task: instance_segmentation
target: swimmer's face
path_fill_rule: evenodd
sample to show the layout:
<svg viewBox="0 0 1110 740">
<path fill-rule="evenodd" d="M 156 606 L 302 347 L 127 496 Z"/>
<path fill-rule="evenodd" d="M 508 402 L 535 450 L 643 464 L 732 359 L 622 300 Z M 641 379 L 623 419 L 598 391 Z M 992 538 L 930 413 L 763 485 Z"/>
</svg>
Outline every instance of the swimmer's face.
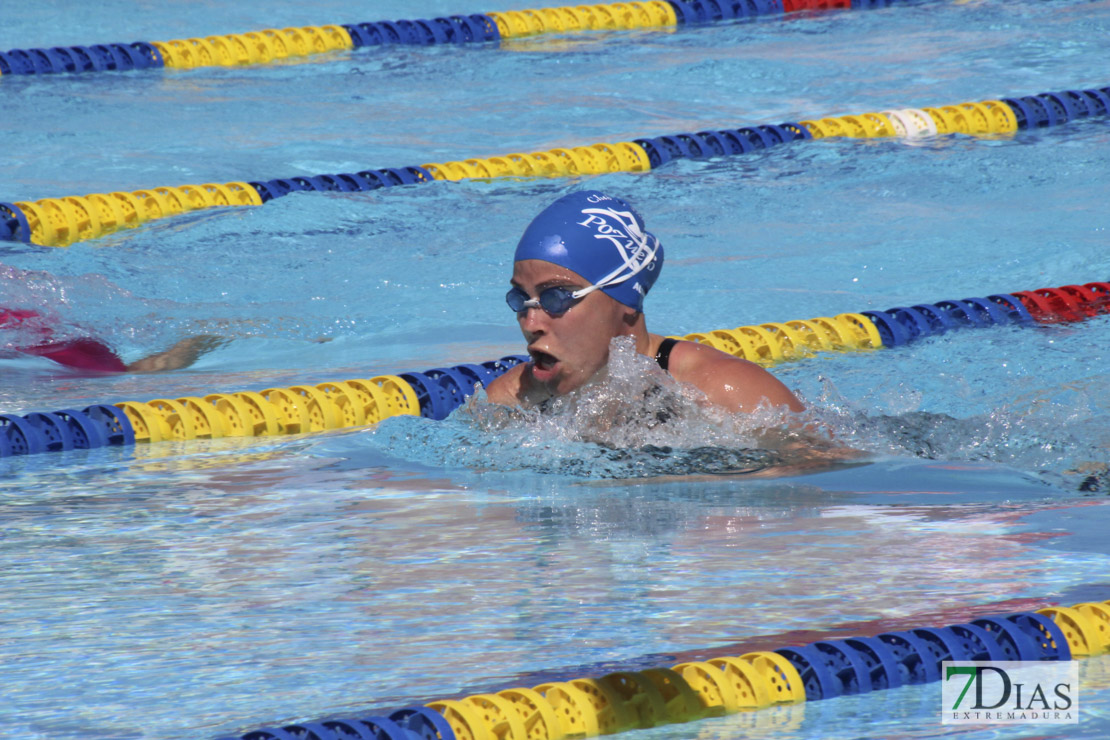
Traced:
<svg viewBox="0 0 1110 740">
<path fill-rule="evenodd" d="M 517 314 L 518 322 L 528 345 L 528 351 L 532 361 L 528 370 L 533 380 L 554 395 L 563 395 L 584 385 L 607 364 L 610 342 L 613 337 L 627 333 L 629 322 L 625 319 L 636 312 L 600 291 L 595 291 L 582 298 L 563 314 L 554 317 L 540 308 L 527 308 Z M 587 287 L 590 283 L 575 272 L 542 260 L 529 259 L 515 262 L 512 283 L 534 299 L 549 287 L 560 287 L 575 290 Z"/>
</svg>

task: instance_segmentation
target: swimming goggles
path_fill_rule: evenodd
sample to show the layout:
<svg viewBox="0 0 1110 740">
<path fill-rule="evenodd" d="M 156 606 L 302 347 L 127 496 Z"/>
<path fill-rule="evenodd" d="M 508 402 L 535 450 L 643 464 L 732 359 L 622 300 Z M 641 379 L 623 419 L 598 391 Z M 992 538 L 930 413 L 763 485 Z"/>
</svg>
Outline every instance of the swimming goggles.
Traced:
<svg viewBox="0 0 1110 740">
<path fill-rule="evenodd" d="M 572 291 L 563 287 L 550 287 L 541 292 L 538 299 L 531 299 L 525 291 L 518 287 L 514 287 L 506 294 L 506 302 L 513 311 L 519 313 L 529 308 L 541 308 L 551 316 L 559 316 L 565 313 L 583 297 L 599 289 L 600 285 L 591 285 L 583 289 Z"/>
</svg>

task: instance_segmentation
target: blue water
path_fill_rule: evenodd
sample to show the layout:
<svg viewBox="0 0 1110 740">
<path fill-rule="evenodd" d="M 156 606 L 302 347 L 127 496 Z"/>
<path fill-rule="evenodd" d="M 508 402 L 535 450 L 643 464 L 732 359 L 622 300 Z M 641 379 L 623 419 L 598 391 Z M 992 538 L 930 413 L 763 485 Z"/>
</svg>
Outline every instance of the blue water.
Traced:
<svg viewBox="0 0 1110 740">
<path fill-rule="evenodd" d="M 539 683 L 538 675 L 595 676 L 621 665 L 671 665 L 671 657 L 782 635 L 917 617 L 923 626 L 966 622 L 968 610 L 1109 599 L 1105 465 L 1110 462 L 1110 318 L 1080 324 L 960 331 L 892 350 L 822 356 L 774 369 L 845 443 L 865 451 L 864 466 L 790 466 L 749 451 L 749 430 L 694 416 L 657 439 L 636 428 L 609 430 L 625 454 L 598 444 L 588 419 L 391 418 L 377 428 L 292 438 L 198 441 L 5 459 L 0 467 L 0 728 L 28 738 L 210 738 L 293 720 L 368 713 L 460 694 Z M 0 411 L 8 413 L 355 378 L 495 358 L 524 349 L 504 301 L 514 243 L 529 218 L 557 196 L 586 185 L 622 194 L 639 208 L 668 251 L 664 275 L 647 303 L 649 329 L 668 335 L 1109 279 L 1110 130 L 1102 119 L 1002 138 L 802 142 L 743 157 L 671 164 L 655 172 L 557 180 L 442 183 L 359 194 L 299 193 L 260 207 L 193 213 L 56 250 L 12 244 L 0 248 L 0 303 L 39 309 L 76 333 L 99 335 L 130 361 L 195 333 L 217 334 L 228 341 L 190 368 L 169 374 L 85 377 L 30 357 L 0 353 Z M 0 79 L 0 200 L 11 201 L 150 187 L 344 172 L 902 107 L 932 106 L 1110 84 L 1110 3 L 989 0 L 779 18 L 667 32 L 628 32 L 458 48 L 368 50 L 266 67 Z M 478 6 L 444 2 L 62 3 L 14 2 L 0 31 L 0 49 L 176 38 L 297 25 L 360 22 L 557 4 L 493 1 Z M 650 730 L 657 737 L 928 737 L 951 734 L 939 721 L 939 686 L 933 685 Z M 1080 726 L 1036 730 L 1042 737 L 1105 737 L 1110 731 L 1106 659 L 1081 661 L 1084 713 Z M 977 729 L 966 737 L 1022 736 Z"/>
</svg>

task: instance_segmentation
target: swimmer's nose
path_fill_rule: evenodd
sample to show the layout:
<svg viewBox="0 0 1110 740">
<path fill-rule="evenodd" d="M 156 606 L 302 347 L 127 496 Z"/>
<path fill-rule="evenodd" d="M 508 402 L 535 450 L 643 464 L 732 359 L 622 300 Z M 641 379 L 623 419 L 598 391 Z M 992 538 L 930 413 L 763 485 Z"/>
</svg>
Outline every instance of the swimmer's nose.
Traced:
<svg viewBox="0 0 1110 740">
<path fill-rule="evenodd" d="M 547 316 L 546 312 L 540 307 L 529 307 L 518 313 L 518 317 L 522 330 L 534 334 L 539 334 L 543 332 L 543 328 L 545 324 Z"/>
</svg>

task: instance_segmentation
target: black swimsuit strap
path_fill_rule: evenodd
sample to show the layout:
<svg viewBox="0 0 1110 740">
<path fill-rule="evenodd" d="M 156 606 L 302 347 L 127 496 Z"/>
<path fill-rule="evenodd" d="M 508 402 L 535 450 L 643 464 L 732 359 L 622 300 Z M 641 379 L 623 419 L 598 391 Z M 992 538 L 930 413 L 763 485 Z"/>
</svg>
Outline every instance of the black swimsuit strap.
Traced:
<svg viewBox="0 0 1110 740">
<path fill-rule="evenodd" d="M 679 340 L 668 337 L 663 339 L 655 356 L 655 360 L 664 371 L 668 371 L 669 359 L 672 349 Z"/>
</svg>

